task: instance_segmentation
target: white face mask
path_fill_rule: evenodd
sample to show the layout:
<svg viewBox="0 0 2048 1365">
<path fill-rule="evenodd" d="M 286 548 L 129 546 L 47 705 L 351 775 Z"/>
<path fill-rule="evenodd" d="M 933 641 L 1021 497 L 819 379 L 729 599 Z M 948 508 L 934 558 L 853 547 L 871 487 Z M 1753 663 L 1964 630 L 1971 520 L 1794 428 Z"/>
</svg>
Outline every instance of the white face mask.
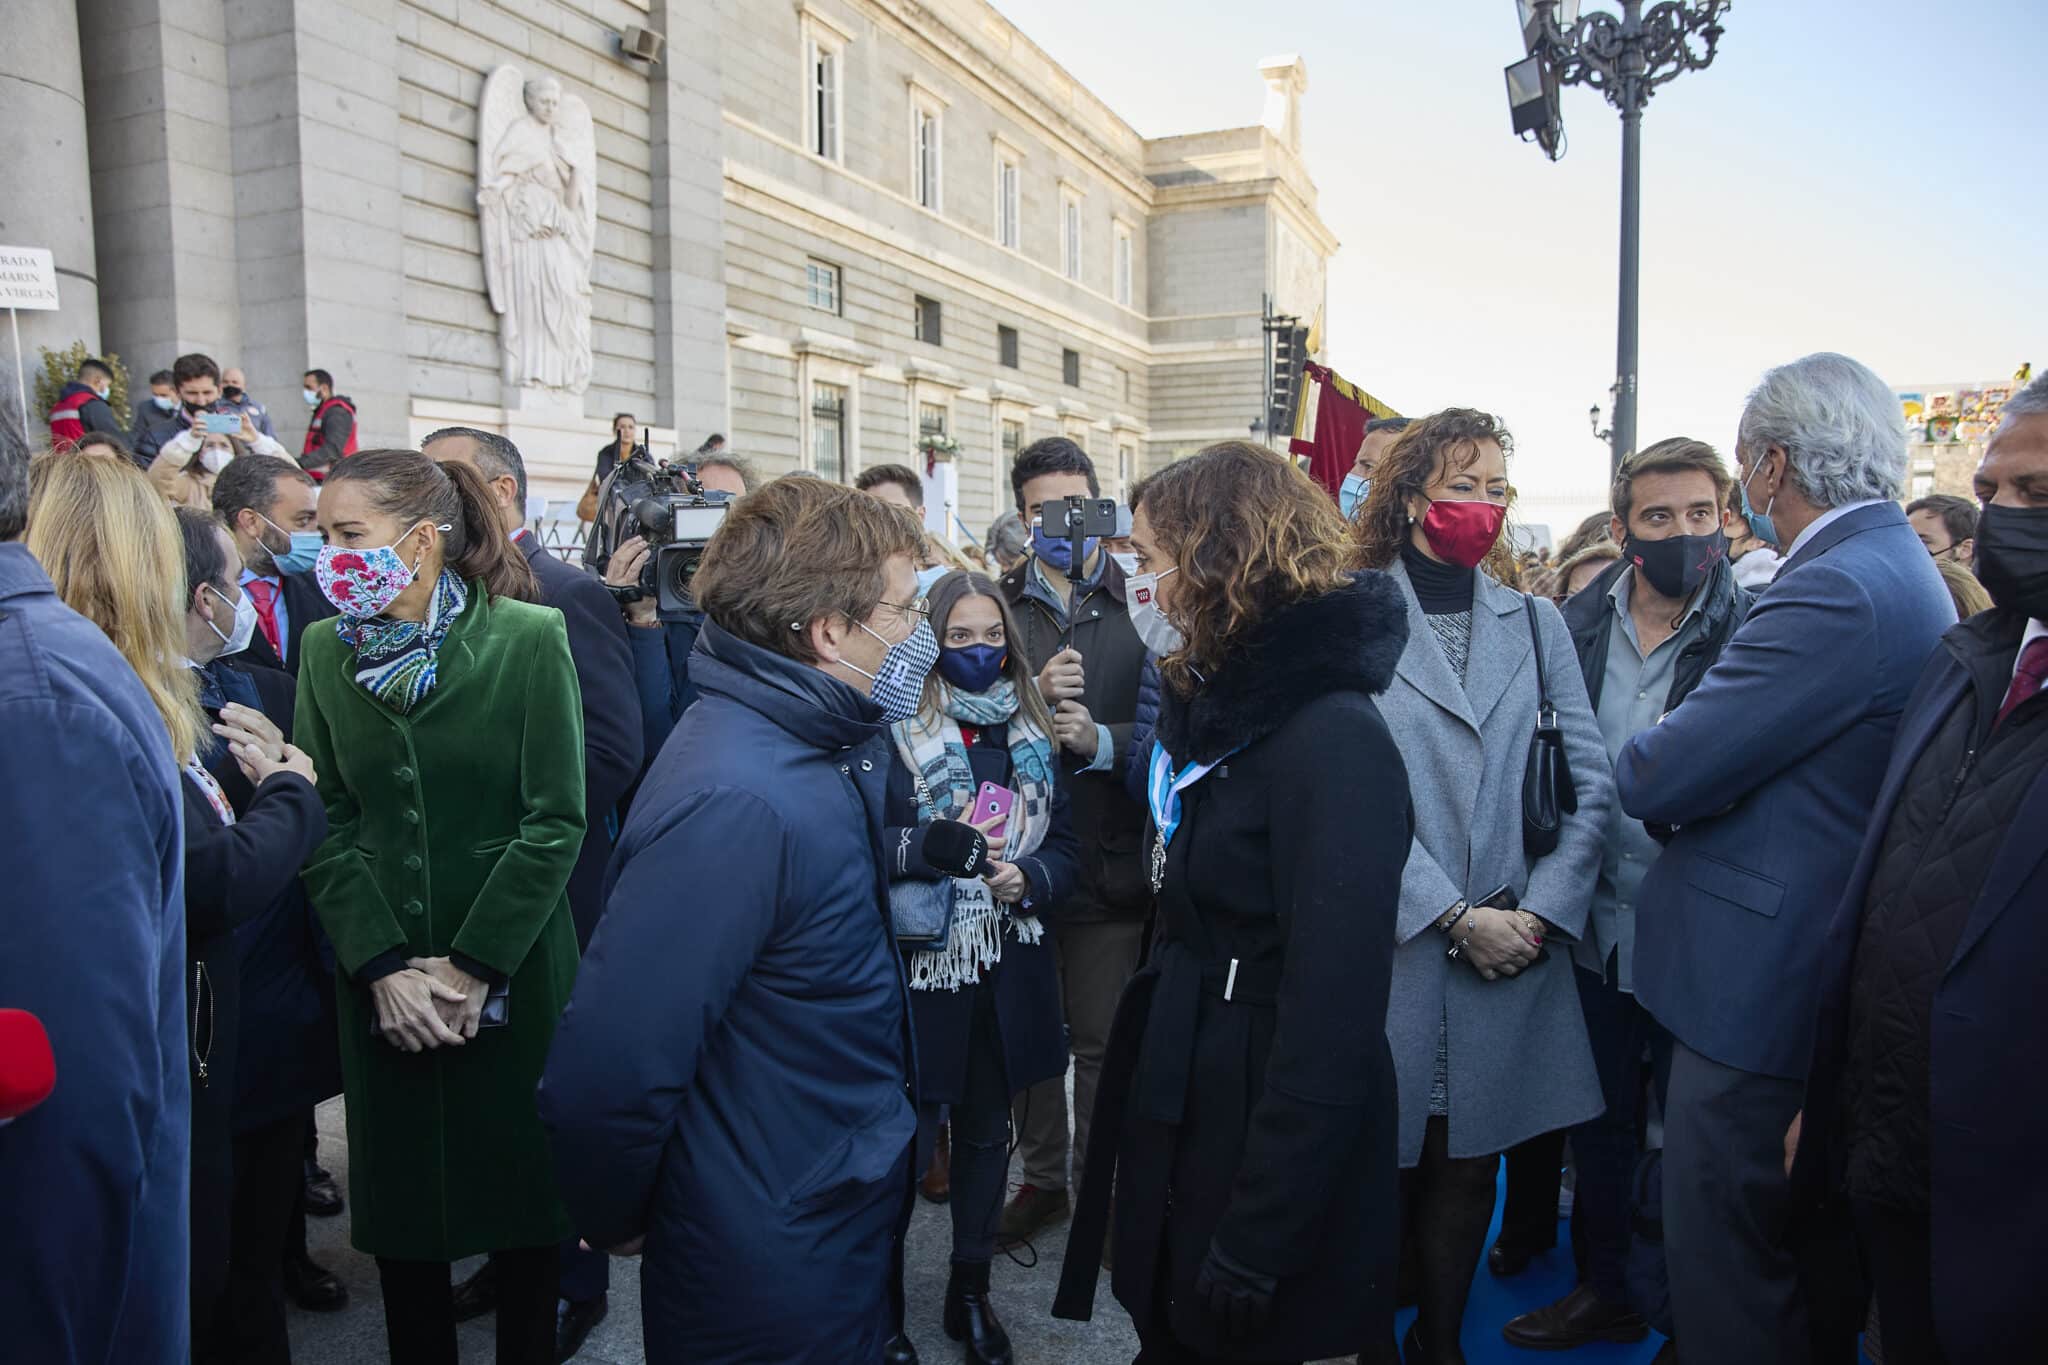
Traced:
<svg viewBox="0 0 2048 1365">
<path fill-rule="evenodd" d="M 210 473 L 217 474 L 236 458 L 231 447 L 207 446 L 202 448 L 200 456 L 203 467 Z"/>
<path fill-rule="evenodd" d="M 1135 553 L 1113 553 L 1111 557 L 1121 568 L 1127 578 L 1137 575 L 1137 566 L 1138 558 Z"/>
<path fill-rule="evenodd" d="M 1160 573 L 1134 575 L 1128 583 L 1129 614 L 1133 627 L 1146 647 L 1154 656 L 1161 657 L 1178 652 L 1184 644 L 1183 634 L 1168 621 L 1157 605 L 1156 590 L 1159 581 L 1177 570 L 1176 565 Z"/>
<path fill-rule="evenodd" d="M 258 624 L 258 615 L 252 596 L 245 590 L 240 599 L 232 608 L 234 619 L 231 631 L 225 634 L 211 621 L 207 622 L 208 628 L 223 640 L 222 656 L 240 653 L 249 646 Z M 225 596 L 209 585 L 205 589 L 223 604 L 227 603 Z"/>
</svg>

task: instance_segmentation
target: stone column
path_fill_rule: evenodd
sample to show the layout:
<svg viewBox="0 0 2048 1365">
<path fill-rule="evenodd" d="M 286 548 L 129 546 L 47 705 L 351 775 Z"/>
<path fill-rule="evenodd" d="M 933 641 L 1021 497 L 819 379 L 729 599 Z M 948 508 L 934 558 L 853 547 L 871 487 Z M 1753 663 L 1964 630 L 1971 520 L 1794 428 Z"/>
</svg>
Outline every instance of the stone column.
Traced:
<svg viewBox="0 0 2048 1365">
<path fill-rule="evenodd" d="M 272 405 L 280 439 L 295 449 L 309 417 L 297 398 L 306 367 L 326 368 L 357 407 L 360 447 L 408 445 L 410 400 L 405 355 L 398 94 L 397 0 L 226 0 L 231 95 L 237 257 L 244 284 L 240 318 L 252 391 Z"/>
<path fill-rule="evenodd" d="M 652 210 L 655 300 L 655 383 L 660 422 L 676 427 L 679 450 L 687 454 L 712 432 L 729 432 L 724 254 L 722 90 L 720 64 L 722 30 L 733 17 L 732 0 L 654 0 L 648 24 L 668 38 L 663 61 L 652 74 Z"/>
<path fill-rule="evenodd" d="M 55 254 L 61 309 L 19 314 L 21 341 L 32 390 L 40 345 L 58 349 L 80 339 L 95 353 L 101 345 L 95 242 L 77 16 L 71 0 L 9 0 L 0 47 L 0 151 L 0 183 L 6 206 L 0 209 L 0 244 L 48 248 Z M 4 407 L 16 407 L 13 342 L 0 322 L 0 356 L 4 356 Z M 47 438 L 46 414 L 30 412 L 26 433 L 33 444 Z"/>
<path fill-rule="evenodd" d="M 224 365 L 238 361 L 241 347 L 235 250 L 235 200 L 230 161 L 226 31 L 219 6 L 179 0 L 77 0 L 77 20 L 85 40 L 82 60 L 91 146 L 92 205 L 101 282 L 101 321 L 107 346 L 121 354 L 131 370 L 131 388 L 185 351 L 203 351 Z"/>
</svg>

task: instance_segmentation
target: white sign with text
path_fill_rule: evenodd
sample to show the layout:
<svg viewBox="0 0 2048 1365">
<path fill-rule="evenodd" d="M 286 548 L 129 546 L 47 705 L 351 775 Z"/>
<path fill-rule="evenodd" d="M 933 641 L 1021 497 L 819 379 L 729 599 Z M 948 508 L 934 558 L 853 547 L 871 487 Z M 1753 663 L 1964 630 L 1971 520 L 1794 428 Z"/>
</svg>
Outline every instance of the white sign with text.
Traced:
<svg viewBox="0 0 2048 1365">
<path fill-rule="evenodd" d="M 0 307 L 24 310 L 55 310 L 60 307 L 54 254 L 47 248 L 0 246 Z"/>
</svg>

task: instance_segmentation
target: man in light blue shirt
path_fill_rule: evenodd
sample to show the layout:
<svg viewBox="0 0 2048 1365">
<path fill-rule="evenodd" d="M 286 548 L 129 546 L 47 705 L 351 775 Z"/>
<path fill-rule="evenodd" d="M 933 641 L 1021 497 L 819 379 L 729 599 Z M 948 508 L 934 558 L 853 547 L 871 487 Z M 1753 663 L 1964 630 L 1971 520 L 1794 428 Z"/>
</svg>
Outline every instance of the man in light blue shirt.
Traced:
<svg viewBox="0 0 2048 1365">
<path fill-rule="evenodd" d="M 1611 762 L 1636 734 L 1654 727 L 1696 687 L 1748 609 L 1751 596 L 1735 582 L 1720 524 L 1733 483 L 1716 451 L 1702 442 L 1677 437 L 1652 446 L 1627 460 L 1613 485 L 1611 535 L 1623 548 L 1622 560 L 1567 603 L 1564 610 Z M 1615 806 L 1586 934 L 1572 949 L 1581 998 L 1606 1104 L 1605 1114 L 1571 1133 L 1578 1174 L 1572 1225 L 1580 1285 L 1559 1302 L 1513 1319 L 1503 1330 L 1509 1341 L 1533 1349 L 1568 1349 L 1596 1341 L 1634 1341 L 1648 1333 L 1645 1321 L 1628 1305 L 1622 1271 L 1630 1239 L 1627 1193 L 1640 1152 L 1635 1130 L 1642 1107 L 1640 1061 L 1646 1041 L 1658 1058 L 1660 1078 L 1668 1059 L 1668 1036 L 1634 999 L 1632 975 L 1639 890 L 1661 847 L 1643 825 Z"/>
</svg>

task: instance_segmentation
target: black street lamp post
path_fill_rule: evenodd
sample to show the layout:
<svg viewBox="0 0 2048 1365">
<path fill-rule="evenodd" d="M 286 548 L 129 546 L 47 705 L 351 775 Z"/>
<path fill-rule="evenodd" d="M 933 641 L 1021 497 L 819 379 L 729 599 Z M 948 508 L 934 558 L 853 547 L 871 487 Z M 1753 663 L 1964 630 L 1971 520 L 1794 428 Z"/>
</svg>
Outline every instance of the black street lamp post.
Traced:
<svg viewBox="0 0 2048 1365">
<path fill-rule="evenodd" d="M 1558 93 L 1565 85 L 1585 85 L 1601 92 L 1620 112 L 1623 124 L 1620 265 L 1616 374 L 1610 435 L 1612 462 L 1617 469 L 1636 443 L 1640 228 L 1641 128 L 1643 111 L 1653 92 L 1685 71 L 1704 69 L 1713 61 L 1730 0 L 1662 0 L 1645 11 L 1643 0 L 1622 0 L 1622 15 L 1598 11 L 1581 16 L 1579 0 L 1516 0 L 1528 55 L 1505 71 L 1516 134 L 1534 138 L 1553 161 L 1562 157 L 1565 147 Z"/>
</svg>

